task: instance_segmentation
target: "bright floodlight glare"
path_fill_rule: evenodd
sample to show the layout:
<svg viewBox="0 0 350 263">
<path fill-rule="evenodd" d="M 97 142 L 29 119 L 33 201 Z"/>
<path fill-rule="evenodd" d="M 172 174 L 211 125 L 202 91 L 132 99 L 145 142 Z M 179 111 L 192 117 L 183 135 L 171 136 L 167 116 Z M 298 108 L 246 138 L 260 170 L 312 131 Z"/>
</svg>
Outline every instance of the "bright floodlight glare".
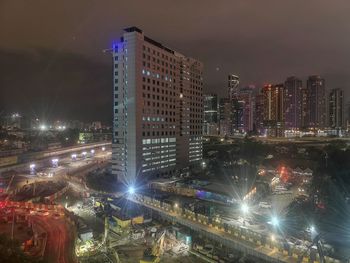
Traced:
<svg viewBox="0 0 350 263">
<path fill-rule="evenodd" d="M 46 125 L 41 125 L 40 128 L 40 130 L 46 130 L 47 129 Z"/>
<path fill-rule="evenodd" d="M 34 169 L 36 165 L 34 164 L 30 164 L 30 169 Z"/>
<path fill-rule="evenodd" d="M 102 151 L 105 151 L 105 147 L 102 147 Z"/>
<path fill-rule="evenodd" d="M 178 203 L 175 203 L 174 206 L 176 208 L 178 208 Z"/>
<path fill-rule="evenodd" d="M 130 194 L 134 194 L 135 192 L 135 190 L 133 186 L 130 186 L 128 189 L 128 193 Z"/>
<path fill-rule="evenodd" d="M 73 159 L 75 159 L 77 156 L 77 154 L 72 154 L 71 157 Z"/>
<path fill-rule="evenodd" d="M 277 227 L 279 225 L 279 221 L 277 217 L 276 216 L 272 217 L 272 218 L 271 222 L 273 226 Z"/>
<path fill-rule="evenodd" d="M 84 151 L 83 153 L 82 151 L 82 155 L 84 155 L 84 156 L 88 153 Z"/>
<path fill-rule="evenodd" d="M 91 151 L 92 155 L 95 151 L 93 148 Z"/>
<path fill-rule="evenodd" d="M 311 225 L 310 227 L 310 231 L 311 233 L 315 233 L 316 231 L 315 226 Z"/>
<path fill-rule="evenodd" d="M 248 213 L 249 211 L 249 206 L 245 203 L 244 202 L 241 206 L 241 209 L 244 214 Z"/>
</svg>

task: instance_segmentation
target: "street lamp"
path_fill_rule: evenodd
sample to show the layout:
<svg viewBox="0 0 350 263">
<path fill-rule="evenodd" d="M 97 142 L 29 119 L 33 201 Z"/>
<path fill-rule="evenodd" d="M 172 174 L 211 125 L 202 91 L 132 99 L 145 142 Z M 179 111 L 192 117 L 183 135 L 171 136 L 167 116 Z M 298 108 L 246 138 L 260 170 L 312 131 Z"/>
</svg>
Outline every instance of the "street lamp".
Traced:
<svg viewBox="0 0 350 263">
<path fill-rule="evenodd" d="M 52 158 L 52 164 L 54 168 L 58 167 L 58 160 L 59 162 L 58 158 L 54 158 L 53 160 Z"/>
<path fill-rule="evenodd" d="M 245 203 L 244 202 L 241 206 L 241 210 L 243 214 L 242 219 L 243 217 L 243 225 L 244 227 L 246 223 L 245 218 L 246 220 L 246 216 L 249 211 L 249 206 Z"/>
<path fill-rule="evenodd" d="M 31 175 L 35 174 L 35 169 L 36 165 L 34 164 L 30 164 L 29 169 L 30 167 L 30 174 L 33 174 Z"/>
<path fill-rule="evenodd" d="M 128 191 L 129 194 L 132 195 L 135 193 L 135 188 L 133 186 L 129 186 Z"/>
<path fill-rule="evenodd" d="M 312 225 L 309 227 L 311 239 L 313 240 L 317 237 L 318 233 L 315 226 L 313 225 Z"/>
<path fill-rule="evenodd" d="M 244 215 L 248 213 L 249 211 L 249 206 L 245 203 L 244 202 L 241 206 L 241 211 L 242 211 Z"/>
<path fill-rule="evenodd" d="M 275 216 L 274 215 L 271 219 L 271 223 L 274 227 L 278 227 L 280 223 L 278 218 Z"/>
</svg>

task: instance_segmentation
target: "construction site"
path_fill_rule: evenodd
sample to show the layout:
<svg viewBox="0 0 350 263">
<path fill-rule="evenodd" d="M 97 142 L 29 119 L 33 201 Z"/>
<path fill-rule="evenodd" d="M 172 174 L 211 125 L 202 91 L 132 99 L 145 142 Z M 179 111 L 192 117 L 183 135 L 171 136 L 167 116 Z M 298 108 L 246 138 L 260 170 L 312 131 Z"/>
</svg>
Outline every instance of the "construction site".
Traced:
<svg viewBox="0 0 350 263">
<path fill-rule="evenodd" d="M 93 206 L 95 218 L 100 218 L 103 223 L 103 233 L 97 235 L 83 223 L 78 226 L 79 238 L 76 245 L 76 254 L 81 262 L 109 262 L 132 263 L 138 262 L 142 263 L 173 262 L 189 263 L 194 262 L 233 262 L 243 256 L 239 253 L 234 255 L 230 253 L 227 249 L 220 244 L 214 243 L 184 227 L 167 222 L 143 207 L 124 198 L 93 198 L 94 202 Z"/>
</svg>

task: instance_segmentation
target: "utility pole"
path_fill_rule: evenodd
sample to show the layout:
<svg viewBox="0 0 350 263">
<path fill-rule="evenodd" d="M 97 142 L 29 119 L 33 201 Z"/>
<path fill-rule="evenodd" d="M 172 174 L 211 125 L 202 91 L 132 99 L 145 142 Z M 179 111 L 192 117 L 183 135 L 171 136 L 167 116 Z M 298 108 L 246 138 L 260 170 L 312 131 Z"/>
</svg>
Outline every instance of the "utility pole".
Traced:
<svg viewBox="0 0 350 263">
<path fill-rule="evenodd" d="M 13 207 L 12 212 L 12 223 L 11 236 L 11 240 L 15 239 L 14 238 L 14 230 L 15 216 L 15 210 Z"/>
</svg>

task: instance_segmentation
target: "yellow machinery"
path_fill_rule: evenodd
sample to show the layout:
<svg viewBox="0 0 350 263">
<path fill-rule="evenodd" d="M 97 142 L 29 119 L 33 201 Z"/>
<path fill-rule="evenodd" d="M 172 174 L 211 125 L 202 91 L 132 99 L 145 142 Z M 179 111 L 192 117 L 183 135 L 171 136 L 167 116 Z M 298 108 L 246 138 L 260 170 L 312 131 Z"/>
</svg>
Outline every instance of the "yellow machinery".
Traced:
<svg viewBox="0 0 350 263">
<path fill-rule="evenodd" d="M 156 263 L 160 262 L 160 257 L 163 253 L 164 240 L 166 231 L 164 231 L 160 237 L 156 242 L 150 251 L 147 254 L 147 250 L 145 251 L 145 255 L 143 259 L 140 260 L 140 263 Z"/>
</svg>

